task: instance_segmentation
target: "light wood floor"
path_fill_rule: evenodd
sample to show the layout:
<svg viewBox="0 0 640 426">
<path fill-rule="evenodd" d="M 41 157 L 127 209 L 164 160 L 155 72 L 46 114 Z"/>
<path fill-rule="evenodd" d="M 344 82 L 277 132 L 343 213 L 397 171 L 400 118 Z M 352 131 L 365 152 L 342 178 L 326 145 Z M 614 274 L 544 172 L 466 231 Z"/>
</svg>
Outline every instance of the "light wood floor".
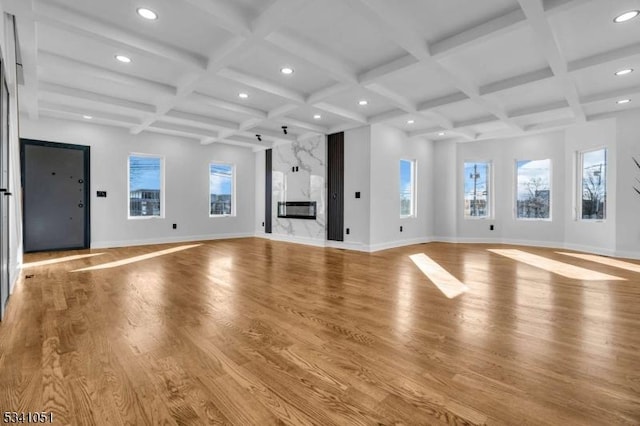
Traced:
<svg viewBox="0 0 640 426">
<path fill-rule="evenodd" d="M 55 424 L 144 424 L 317 424 L 321 425 L 428 424 L 584 425 L 640 424 L 640 273 L 557 254 L 554 250 L 518 247 L 518 249 L 626 279 L 615 281 L 577 281 L 486 251 L 507 246 L 426 244 L 368 254 L 252 239 L 207 242 L 193 248 L 112 268 L 83 272 L 73 270 L 176 247 L 180 244 L 90 251 L 45 253 L 24 256 L 26 263 L 87 253 L 104 253 L 97 256 L 25 269 L 10 302 L 8 315 L 0 327 L 0 411 L 54 411 Z M 452 300 L 445 298 L 407 256 L 424 252 L 469 286 L 468 292 Z"/>
</svg>

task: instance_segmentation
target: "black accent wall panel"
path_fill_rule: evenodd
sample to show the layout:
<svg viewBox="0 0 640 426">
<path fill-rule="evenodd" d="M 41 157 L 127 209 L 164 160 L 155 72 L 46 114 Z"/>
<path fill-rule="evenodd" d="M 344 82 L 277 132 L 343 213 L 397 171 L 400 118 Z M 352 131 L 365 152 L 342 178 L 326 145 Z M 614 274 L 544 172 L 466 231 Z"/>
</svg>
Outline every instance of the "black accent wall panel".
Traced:
<svg viewBox="0 0 640 426">
<path fill-rule="evenodd" d="M 265 233 L 272 233 L 272 149 L 268 149 L 265 153 Z"/>
<path fill-rule="evenodd" d="M 328 135 L 327 162 L 327 171 L 328 201 L 327 224 L 327 239 L 334 241 L 344 241 L 343 231 L 344 227 L 344 132 Z"/>
</svg>

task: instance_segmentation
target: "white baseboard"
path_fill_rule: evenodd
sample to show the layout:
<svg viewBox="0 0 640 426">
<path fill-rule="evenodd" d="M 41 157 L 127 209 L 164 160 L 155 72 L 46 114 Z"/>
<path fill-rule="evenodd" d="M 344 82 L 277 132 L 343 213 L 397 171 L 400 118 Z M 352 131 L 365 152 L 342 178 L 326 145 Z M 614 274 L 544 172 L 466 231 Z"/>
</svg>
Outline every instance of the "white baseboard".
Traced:
<svg viewBox="0 0 640 426">
<path fill-rule="evenodd" d="M 326 241 L 324 240 L 307 237 L 300 237 L 288 235 L 278 234 L 273 233 L 271 234 L 265 234 L 261 237 L 268 239 L 276 241 L 287 242 L 291 243 L 307 245 L 319 247 L 326 247 Z"/>
<path fill-rule="evenodd" d="M 373 252 L 395 248 L 411 245 L 432 242 L 434 238 L 430 237 L 418 237 L 420 238 L 415 238 L 403 240 L 399 240 L 390 242 L 381 243 L 369 245 L 369 252 Z"/>
<path fill-rule="evenodd" d="M 253 237 L 254 233 L 234 233 L 232 234 L 222 234 L 202 235 L 158 238 L 134 240 L 110 241 L 102 241 L 91 243 L 91 249 L 98 249 L 135 246 L 144 245 L 175 243 L 212 240 L 242 238 Z"/>
<path fill-rule="evenodd" d="M 334 241 L 326 241 L 326 247 L 333 248 L 364 252 L 370 252 L 369 245 L 363 243 L 342 241 L 344 242 Z"/>
<path fill-rule="evenodd" d="M 636 260 L 640 260 L 640 252 L 632 251 L 616 251 L 615 256 L 618 257 Z"/>
</svg>

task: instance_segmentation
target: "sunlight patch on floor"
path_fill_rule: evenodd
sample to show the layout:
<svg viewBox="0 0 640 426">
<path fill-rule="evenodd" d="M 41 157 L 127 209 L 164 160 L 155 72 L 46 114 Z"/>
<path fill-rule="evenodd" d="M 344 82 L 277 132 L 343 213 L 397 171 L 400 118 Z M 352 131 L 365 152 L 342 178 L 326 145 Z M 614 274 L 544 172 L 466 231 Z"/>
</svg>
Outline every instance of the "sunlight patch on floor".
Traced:
<svg viewBox="0 0 640 426">
<path fill-rule="evenodd" d="M 86 258 L 98 256 L 105 253 L 93 253 L 91 254 L 77 255 L 67 256 L 63 257 L 39 261 L 26 263 L 22 264 L 22 269 L 49 265 L 59 263 L 71 261 Z"/>
<path fill-rule="evenodd" d="M 447 298 L 451 299 L 461 295 L 469 289 L 466 285 L 461 282 L 436 262 L 423 253 L 422 253 L 409 256 L 414 263 L 434 284 Z"/>
<path fill-rule="evenodd" d="M 607 257 L 595 255 L 583 254 L 577 253 L 559 252 L 555 252 L 560 254 L 573 257 L 598 263 L 605 265 L 627 270 L 630 271 L 640 273 L 640 264 L 631 263 Z"/>
<path fill-rule="evenodd" d="M 80 269 L 75 270 L 70 272 L 78 272 L 98 270 L 104 269 L 113 268 L 141 261 L 181 251 L 200 246 L 203 244 L 195 244 L 193 245 L 186 245 L 158 251 L 125 259 L 120 260 L 103 264 Z"/>
<path fill-rule="evenodd" d="M 572 279 L 590 281 L 615 280 L 624 280 L 626 279 L 588 269 L 565 263 L 519 250 L 515 249 L 489 249 L 488 251 L 550 272 Z"/>
</svg>

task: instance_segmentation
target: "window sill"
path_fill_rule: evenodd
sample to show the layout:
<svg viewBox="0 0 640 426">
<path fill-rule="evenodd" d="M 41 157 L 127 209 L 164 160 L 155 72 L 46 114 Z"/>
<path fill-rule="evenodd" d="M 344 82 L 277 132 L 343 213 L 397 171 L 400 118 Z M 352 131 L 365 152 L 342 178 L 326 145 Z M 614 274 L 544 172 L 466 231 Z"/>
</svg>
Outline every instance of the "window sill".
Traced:
<svg viewBox="0 0 640 426">
<path fill-rule="evenodd" d="M 141 220 L 160 219 L 164 219 L 164 216 L 130 216 L 126 219 L 131 220 Z"/>
<path fill-rule="evenodd" d="M 236 217 L 236 215 L 234 214 L 229 214 L 211 215 L 210 213 L 209 218 L 229 218 Z"/>
</svg>

